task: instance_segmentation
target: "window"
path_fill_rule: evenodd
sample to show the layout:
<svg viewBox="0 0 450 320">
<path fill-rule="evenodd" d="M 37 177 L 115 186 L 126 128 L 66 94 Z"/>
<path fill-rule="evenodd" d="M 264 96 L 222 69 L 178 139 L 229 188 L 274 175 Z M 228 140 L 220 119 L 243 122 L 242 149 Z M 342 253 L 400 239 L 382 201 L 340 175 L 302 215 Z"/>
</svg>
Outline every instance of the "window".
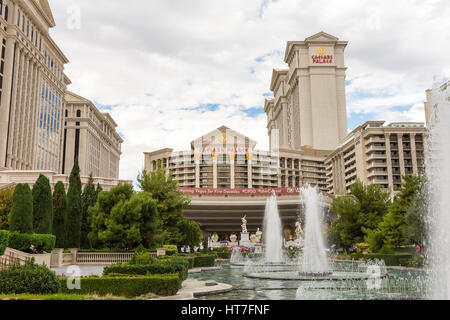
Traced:
<svg viewBox="0 0 450 320">
<path fill-rule="evenodd" d="M 5 20 L 8 21 L 8 6 L 5 6 Z"/>
<path fill-rule="evenodd" d="M 3 13 L 3 0 L 0 0 L 0 15 L 4 14 Z"/>
</svg>

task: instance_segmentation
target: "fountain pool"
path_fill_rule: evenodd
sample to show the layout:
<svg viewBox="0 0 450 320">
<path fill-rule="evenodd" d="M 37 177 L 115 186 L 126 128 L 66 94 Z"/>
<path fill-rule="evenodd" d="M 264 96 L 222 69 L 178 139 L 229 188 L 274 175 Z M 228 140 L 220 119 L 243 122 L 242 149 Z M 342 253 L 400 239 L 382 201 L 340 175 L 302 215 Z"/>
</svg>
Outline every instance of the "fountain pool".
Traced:
<svg viewBox="0 0 450 320">
<path fill-rule="evenodd" d="M 315 300 L 324 299 L 353 300 L 379 300 L 387 299 L 391 300 L 420 299 L 426 298 L 426 275 L 424 271 L 407 270 L 387 269 L 387 276 L 378 283 L 374 283 L 366 280 L 330 281 L 317 281 L 283 280 L 256 278 L 249 278 L 244 276 L 244 269 L 224 262 L 221 270 L 207 271 L 189 275 L 199 280 L 212 280 L 233 285 L 233 290 L 227 293 L 211 295 L 197 298 L 203 300 L 293 300 L 297 299 L 304 300 L 311 299 Z M 342 269 L 354 270 L 358 268 L 359 262 L 336 262 Z M 331 263 L 334 268 L 335 263 Z"/>
</svg>

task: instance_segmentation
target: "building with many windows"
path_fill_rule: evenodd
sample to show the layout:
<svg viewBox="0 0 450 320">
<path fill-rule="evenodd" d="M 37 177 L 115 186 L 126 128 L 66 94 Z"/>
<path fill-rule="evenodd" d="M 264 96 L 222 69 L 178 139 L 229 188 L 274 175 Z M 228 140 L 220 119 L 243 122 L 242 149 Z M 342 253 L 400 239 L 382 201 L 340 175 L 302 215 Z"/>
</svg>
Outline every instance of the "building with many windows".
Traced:
<svg viewBox="0 0 450 320">
<path fill-rule="evenodd" d="M 268 151 L 257 150 L 255 141 L 229 128 L 223 126 L 191 142 L 191 150 L 175 151 L 171 149 L 162 149 L 157 151 L 145 153 L 145 170 L 152 172 L 160 165 L 173 175 L 174 179 L 178 181 L 180 187 L 211 189 L 250 189 L 273 188 L 289 188 L 300 187 L 305 183 L 320 187 L 321 191 L 326 191 L 326 181 L 324 159 L 325 153 L 314 150 L 299 152 L 283 149 Z"/>
<path fill-rule="evenodd" d="M 0 83 L 1 90 L 0 103 L 0 167 L 22 170 L 29 170 L 34 169 L 59 171 L 61 165 L 60 161 L 61 137 L 63 118 L 63 99 L 65 90 L 70 81 L 64 74 L 64 65 L 69 61 L 49 35 L 49 29 L 56 25 L 47 1 L 33 1 L 4 0 L 0 2 L 1 9 L 0 26 L 0 36 L 2 43 L 2 49 L 0 71 L 1 76 Z"/>
<path fill-rule="evenodd" d="M 101 113 L 92 102 L 82 97 L 71 92 L 66 92 L 65 98 L 64 125 L 62 155 L 62 174 L 69 174 L 73 166 L 75 158 L 78 158 L 81 175 L 92 175 L 96 177 L 113 178 L 118 179 L 119 175 L 119 164 L 121 152 L 121 145 L 123 140 L 116 131 L 117 125 L 109 113 Z"/>
<path fill-rule="evenodd" d="M 59 180 L 69 175 L 75 158 L 79 158 L 82 180 L 92 174 L 97 181 L 108 181 L 102 186 L 106 189 L 118 182 L 119 164 L 122 140 L 116 131 L 117 124 L 108 113 L 101 113 L 92 102 L 67 91 L 67 87 L 71 82 L 64 73 L 64 67 L 69 61 L 48 33 L 56 25 L 47 0 L 0 0 L 0 40 L 1 44 L 0 67 L 0 187 L 13 183 L 16 177 L 18 182 L 32 180 L 38 171 L 48 175 L 60 175 Z"/>
<path fill-rule="evenodd" d="M 378 184 L 392 195 L 401 185 L 403 176 L 407 174 L 412 175 L 425 174 L 424 158 L 426 134 L 426 129 L 423 123 L 408 122 L 404 123 L 392 123 L 385 125 L 385 121 L 368 121 L 351 132 L 343 143 L 325 158 L 328 193 L 332 195 L 341 195 L 350 191 L 350 187 L 358 178 L 365 184 Z"/>
</svg>

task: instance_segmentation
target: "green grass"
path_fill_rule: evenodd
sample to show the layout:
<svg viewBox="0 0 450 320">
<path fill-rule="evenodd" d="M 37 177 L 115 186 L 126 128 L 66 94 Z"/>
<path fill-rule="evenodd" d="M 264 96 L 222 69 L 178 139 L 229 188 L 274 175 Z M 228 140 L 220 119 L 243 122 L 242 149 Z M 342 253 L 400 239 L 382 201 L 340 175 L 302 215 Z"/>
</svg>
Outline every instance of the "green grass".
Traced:
<svg viewBox="0 0 450 320">
<path fill-rule="evenodd" d="M 131 300 L 124 297 L 112 296 L 111 295 L 107 296 L 101 297 L 94 295 L 89 295 L 67 294 L 61 294 L 45 295 L 23 294 L 7 294 L 9 295 L 2 294 L 0 296 L 0 300 Z"/>
</svg>

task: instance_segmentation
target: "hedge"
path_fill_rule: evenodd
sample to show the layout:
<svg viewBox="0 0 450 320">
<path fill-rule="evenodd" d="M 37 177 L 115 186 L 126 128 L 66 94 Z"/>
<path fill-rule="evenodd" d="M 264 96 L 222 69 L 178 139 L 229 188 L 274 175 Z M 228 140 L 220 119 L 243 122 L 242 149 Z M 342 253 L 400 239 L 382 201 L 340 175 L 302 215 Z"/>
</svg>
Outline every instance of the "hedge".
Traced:
<svg viewBox="0 0 450 320">
<path fill-rule="evenodd" d="M 128 264 L 117 264 L 104 267 L 103 274 L 104 276 L 108 276 L 110 274 L 138 275 L 153 275 L 158 274 L 177 273 L 182 281 L 183 280 L 187 279 L 188 273 L 188 261 L 182 259 L 173 261 L 171 260 L 166 260 L 156 261 L 149 264 L 136 265 Z"/>
<path fill-rule="evenodd" d="M 151 293 L 164 296 L 175 295 L 181 287 L 181 281 L 177 273 L 167 274 L 132 277 L 91 277 L 81 278 L 80 289 L 75 289 L 71 290 L 67 288 L 67 278 L 60 278 L 61 288 L 61 293 L 93 294 L 96 294 L 100 296 L 111 295 L 129 297 L 136 297 L 144 294 Z"/>
<path fill-rule="evenodd" d="M 8 247 L 18 250 L 26 252 L 31 253 L 30 249 L 31 245 L 35 246 L 38 252 L 44 252 L 44 251 L 49 253 L 53 250 L 55 246 L 56 238 L 54 235 L 46 234 L 25 234 L 14 232 L 10 234 L 9 243 Z"/>
<path fill-rule="evenodd" d="M 209 255 L 202 255 L 194 257 L 194 267 L 211 267 L 215 265 L 215 261 L 216 255 L 212 255 L 208 254 Z"/>
<path fill-rule="evenodd" d="M 3 255 L 5 250 L 8 246 L 10 236 L 10 232 L 6 230 L 0 230 L 0 256 Z"/>
<path fill-rule="evenodd" d="M 0 294 L 19 294 L 23 293 L 38 294 L 52 294 L 57 293 L 60 289 L 60 284 L 54 272 L 48 269 L 46 266 L 34 264 L 31 260 L 24 265 L 14 265 L 1 271 L 0 272 Z"/>
<path fill-rule="evenodd" d="M 407 253 L 389 254 L 379 254 L 375 253 L 369 254 L 355 253 L 351 253 L 350 257 L 356 260 L 360 260 L 362 259 L 366 261 L 369 260 L 376 260 L 374 259 L 384 260 L 386 266 L 408 266 L 413 259 L 413 255 Z"/>
<path fill-rule="evenodd" d="M 365 255 L 364 259 L 367 260 L 375 259 L 384 260 L 386 266 L 408 266 L 413 257 L 412 255 L 407 253 L 395 254 L 378 254 L 374 253 L 376 254 L 369 254 Z"/>
<path fill-rule="evenodd" d="M 166 249 L 166 255 L 170 256 L 175 255 L 178 253 L 178 250 L 176 245 L 165 245 L 162 247 Z"/>
</svg>

